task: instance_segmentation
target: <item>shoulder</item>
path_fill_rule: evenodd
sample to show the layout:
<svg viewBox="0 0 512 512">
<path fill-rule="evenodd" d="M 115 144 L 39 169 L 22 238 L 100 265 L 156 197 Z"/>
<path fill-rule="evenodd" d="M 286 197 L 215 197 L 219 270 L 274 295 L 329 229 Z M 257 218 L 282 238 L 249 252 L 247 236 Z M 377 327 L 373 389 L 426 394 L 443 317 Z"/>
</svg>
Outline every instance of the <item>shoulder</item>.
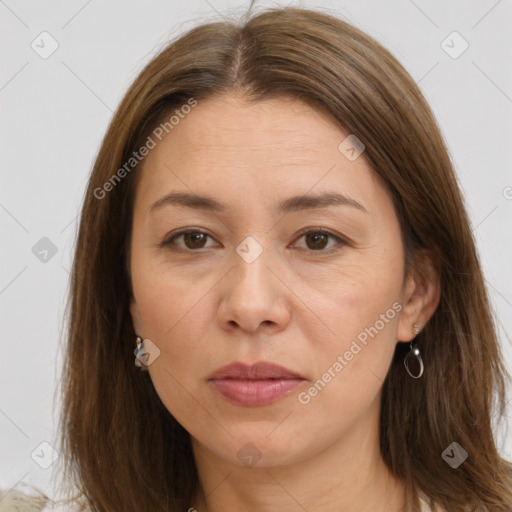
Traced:
<svg viewBox="0 0 512 512">
<path fill-rule="evenodd" d="M 27 494 L 15 488 L 10 488 L 12 489 L 3 490 L 1 494 L 0 509 L 1 512 L 32 512 L 44 510 L 49 498 L 42 494 Z"/>
<path fill-rule="evenodd" d="M 1 492 L 0 507 L 0 512 L 83 512 L 85 509 L 78 504 L 70 504 L 64 501 L 54 501 L 42 493 L 36 494 L 29 494 L 13 488 Z"/>
</svg>

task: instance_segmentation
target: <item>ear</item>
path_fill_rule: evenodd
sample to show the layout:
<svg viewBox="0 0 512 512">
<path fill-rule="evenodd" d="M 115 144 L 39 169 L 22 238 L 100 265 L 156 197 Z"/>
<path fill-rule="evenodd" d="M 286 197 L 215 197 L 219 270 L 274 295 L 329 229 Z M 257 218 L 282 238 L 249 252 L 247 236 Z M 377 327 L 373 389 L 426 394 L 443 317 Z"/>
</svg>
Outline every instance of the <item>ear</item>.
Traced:
<svg viewBox="0 0 512 512">
<path fill-rule="evenodd" d="M 139 336 L 144 340 L 144 334 L 143 332 L 142 323 L 138 306 L 133 295 L 131 296 L 130 303 L 130 311 L 132 319 L 134 330 L 137 336 Z"/>
<path fill-rule="evenodd" d="M 415 338 L 415 334 L 413 330 L 413 324 L 416 324 L 420 331 L 422 330 L 434 313 L 438 306 L 441 292 L 439 259 L 433 251 L 424 249 L 417 251 L 405 282 L 402 298 L 402 302 L 403 308 L 400 315 L 397 336 L 398 342 L 408 342 Z"/>
</svg>

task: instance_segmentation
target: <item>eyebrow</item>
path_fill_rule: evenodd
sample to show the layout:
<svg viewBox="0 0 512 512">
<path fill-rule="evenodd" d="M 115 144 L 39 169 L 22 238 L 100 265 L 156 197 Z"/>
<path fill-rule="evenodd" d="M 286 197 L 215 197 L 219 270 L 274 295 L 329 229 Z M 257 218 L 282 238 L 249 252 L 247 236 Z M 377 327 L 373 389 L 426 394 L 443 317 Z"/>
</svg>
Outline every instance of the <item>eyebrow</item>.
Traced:
<svg viewBox="0 0 512 512">
<path fill-rule="evenodd" d="M 335 206 L 351 206 L 364 212 L 368 213 L 365 207 L 360 203 L 354 199 L 344 194 L 336 192 L 324 192 L 317 194 L 298 195 L 287 198 L 278 204 L 277 209 L 280 213 L 285 214 L 297 211 Z M 228 208 L 226 205 L 220 202 L 213 197 L 184 192 L 171 192 L 154 202 L 147 212 L 152 212 L 162 207 L 177 205 L 206 211 L 224 213 Z"/>
</svg>

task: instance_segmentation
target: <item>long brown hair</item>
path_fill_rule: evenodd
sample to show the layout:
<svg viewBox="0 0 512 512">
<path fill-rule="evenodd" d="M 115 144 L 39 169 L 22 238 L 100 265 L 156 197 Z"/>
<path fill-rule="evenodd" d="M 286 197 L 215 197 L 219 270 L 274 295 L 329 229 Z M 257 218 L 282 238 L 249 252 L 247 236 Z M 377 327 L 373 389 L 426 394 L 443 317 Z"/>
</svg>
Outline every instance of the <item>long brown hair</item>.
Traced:
<svg viewBox="0 0 512 512">
<path fill-rule="evenodd" d="M 192 505 L 199 486 L 189 435 L 162 404 L 147 374 L 134 367 L 135 334 L 129 312 L 130 293 L 129 254 L 134 195 L 141 164 L 126 168 L 126 163 L 146 142 L 157 125 L 192 99 L 199 102 L 215 94 L 242 93 L 249 102 L 292 95 L 330 113 L 342 127 L 365 143 L 365 157 L 391 190 L 402 229 L 407 269 L 413 266 L 421 249 L 434 250 L 440 266 L 441 296 L 437 311 L 416 339 L 428 370 L 420 380 L 408 378 L 403 365 L 405 343 L 397 343 L 394 360 L 383 385 L 380 446 L 383 459 L 393 474 L 407 484 L 410 510 L 418 510 L 418 492 L 451 511 L 461 511 L 481 503 L 491 512 L 512 511 L 511 464 L 499 456 L 493 434 L 492 418 L 504 416 L 506 371 L 503 365 L 493 319 L 469 221 L 450 158 L 432 112 L 412 78 L 385 48 L 353 26 L 326 13 L 298 8 L 272 8 L 241 20 L 202 24 L 171 43 L 149 62 L 132 84 L 113 117 L 98 154 L 84 198 L 71 276 L 67 348 L 62 383 L 63 403 L 61 428 L 66 478 L 73 482 L 91 510 L 183 511 Z M 454 441 L 470 455 L 456 470 L 451 468 L 440 455 Z"/>
</svg>

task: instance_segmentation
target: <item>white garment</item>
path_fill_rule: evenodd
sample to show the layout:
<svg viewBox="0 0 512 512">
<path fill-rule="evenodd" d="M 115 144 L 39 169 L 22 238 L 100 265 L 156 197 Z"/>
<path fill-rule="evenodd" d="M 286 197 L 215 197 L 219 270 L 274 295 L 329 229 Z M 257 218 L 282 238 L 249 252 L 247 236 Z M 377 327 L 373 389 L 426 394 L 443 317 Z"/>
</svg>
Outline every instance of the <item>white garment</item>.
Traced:
<svg viewBox="0 0 512 512">
<path fill-rule="evenodd" d="M 419 498 L 420 502 L 421 512 L 446 512 L 446 510 L 438 505 L 437 505 L 435 509 L 431 509 L 428 505 L 424 494 L 420 493 Z M 475 509 L 475 512 L 488 512 L 488 508 L 482 505 L 480 505 Z"/>
<path fill-rule="evenodd" d="M 419 497 L 420 502 L 421 512 L 445 512 L 443 508 L 438 507 L 434 510 L 431 509 L 421 495 Z"/>
<path fill-rule="evenodd" d="M 70 508 L 70 506 L 54 504 L 53 502 L 48 502 L 42 510 L 41 508 L 41 512 L 78 512 L 79 509 L 76 506 L 72 508 Z"/>
</svg>

